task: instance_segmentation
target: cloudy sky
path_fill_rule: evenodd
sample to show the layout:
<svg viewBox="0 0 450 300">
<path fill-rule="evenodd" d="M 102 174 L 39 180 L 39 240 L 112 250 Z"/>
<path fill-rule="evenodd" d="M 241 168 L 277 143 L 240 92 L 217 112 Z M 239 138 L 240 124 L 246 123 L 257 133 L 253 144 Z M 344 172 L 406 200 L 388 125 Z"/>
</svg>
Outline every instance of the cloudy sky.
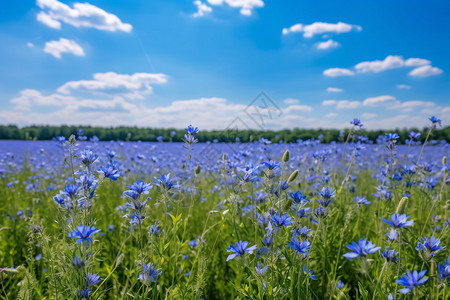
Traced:
<svg viewBox="0 0 450 300">
<path fill-rule="evenodd" d="M 33 124 L 116 125 L 134 125 L 142 127 L 184 127 L 191 123 L 205 129 L 223 129 L 240 122 L 243 127 L 270 129 L 291 128 L 343 128 L 354 117 L 359 117 L 368 129 L 423 126 L 432 114 L 442 118 L 444 126 L 450 124 L 450 1 L 384 1 L 356 1 L 180 0 L 149 1 L 89 0 L 85 2 L 49 0 L 4 1 L 0 13 L 0 123 L 24 126 Z"/>
</svg>

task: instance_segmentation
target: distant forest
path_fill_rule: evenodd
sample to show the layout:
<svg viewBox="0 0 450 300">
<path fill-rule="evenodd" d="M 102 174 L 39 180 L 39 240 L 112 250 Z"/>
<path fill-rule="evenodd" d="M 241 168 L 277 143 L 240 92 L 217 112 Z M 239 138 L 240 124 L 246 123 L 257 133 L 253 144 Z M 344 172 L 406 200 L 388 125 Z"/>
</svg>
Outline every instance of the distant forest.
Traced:
<svg viewBox="0 0 450 300">
<path fill-rule="evenodd" d="M 102 141 L 118 140 L 127 141 L 171 141 L 178 142 L 182 140 L 186 130 L 171 128 L 167 129 L 157 128 L 117 127 L 64 126 L 30 126 L 20 128 L 14 125 L 0 125 L 0 140 L 51 140 L 58 136 L 64 136 L 67 138 L 72 134 L 77 135 L 79 129 L 83 129 L 84 135 L 88 140 L 95 136 Z M 242 142 L 246 142 L 258 140 L 262 137 L 274 142 L 278 142 L 282 140 L 285 142 L 295 142 L 300 139 L 304 140 L 321 138 L 322 142 L 327 143 L 334 141 L 341 141 L 346 134 L 342 134 L 341 130 L 333 129 L 299 129 L 270 131 L 246 130 L 237 131 L 233 130 L 224 131 L 216 130 L 207 131 L 200 128 L 200 132 L 197 136 L 199 142 L 213 141 L 217 140 L 220 142 L 235 142 L 237 137 Z M 375 141 L 379 136 L 389 132 L 397 132 L 400 136 L 399 142 L 404 143 L 408 138 L 408 133 L 412 130 L 416 132 L 420 131 L 421 135 L 420 140 L 424 140 L 428 132 L 427 128 L 420 129 L 414 128 L 409 129 L 398 129 L 386 131 L 382 130 L 359 130 L 355 134 L 367 137 L 370 141 Z M 445 128 L 441 128 L 434 130 L 430 139 L 435 140 L 445 140 L 450 143 L 450 126 Z"/>
</svg>

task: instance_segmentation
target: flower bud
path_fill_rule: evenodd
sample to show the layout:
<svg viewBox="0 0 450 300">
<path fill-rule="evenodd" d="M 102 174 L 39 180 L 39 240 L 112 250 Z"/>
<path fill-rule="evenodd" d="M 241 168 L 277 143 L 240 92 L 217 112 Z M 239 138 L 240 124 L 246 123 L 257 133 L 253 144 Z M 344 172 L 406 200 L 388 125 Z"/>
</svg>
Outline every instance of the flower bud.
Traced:
<svg viewBox="0 0 450 300">
<path fill-rule="evenodd" d="M 222 160 L 226 160 L 227 158 L 227 154 L 225 153 L 223 153 L 222 158 Z"/>
<path fill-rule="evenodd" d="M 297 178 L 298 174 L 298 170 L 297 169 L 293 171 L 289 177 L 287 183 L 288 181 L 288 183 L 293 181 Z"/>
<path fill-rule="evenodd" d="M 75 135 L 72 134 L 69 138 L 69 141 L 70 145 L 74 145 L 76 141 Z"/>
<path fill-rule="evenodd" d="M 445 165 L 447 164 L 448 160 L 447 156 L 443 156 L 442 160 L 442 164 Z"/>
<path fill-rule="evenodd" d="M 198 164 L 195 168 L 195 170 L 194 170 L 196 175 L 198 175 L 200 173 L 201 169 L 201 168 Z"/>
<path fill-rule="evenodd" d="M 287 162 L 289 161 L 289 157 L 290 155 L 289 150 L 286 150 L 284 154 L 283 155 L 282 160 L 283 162 Z"/>
<path fill-rule="evenodd" d="M 408 201 L 408 197 L 403 197 L 400 201 L 397 207 L 396 212 L 397 214 L 400 213 L 404 206 L 406 202 L 407 199 Z"/>
</svg>

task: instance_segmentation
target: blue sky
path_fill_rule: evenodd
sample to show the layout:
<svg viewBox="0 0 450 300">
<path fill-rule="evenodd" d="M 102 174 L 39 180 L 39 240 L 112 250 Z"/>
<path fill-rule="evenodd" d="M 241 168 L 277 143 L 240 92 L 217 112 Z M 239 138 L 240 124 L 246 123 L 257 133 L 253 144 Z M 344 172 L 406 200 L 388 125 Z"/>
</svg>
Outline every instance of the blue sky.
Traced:
<svg viewBox="0 0 450 300">
<path fill-rule="evenodd" d="M 428 116 L 437 115 L 445 125 L 450 124 L 450 62 L 447 57 L 450 52 L 450 3 L 446 1 L 319 1 L 217 0 L 181 1 L 93 0 L 86 2 L 48 0 L 26 1 L 6 1 L 0 14 L 0 123 L 24 126 L 33 124 L 116 125 L 134 125 L 142 127 L 184 127 L 191 123 L 206 129 L 225 129 L 238 118 L 248 127 L 269 129 L 292 128 L 344 128 L 353 117 L 359 117 L 368 129 L 421 126 L 426 125 Z M 262 90 L 280 110 L 261 124 L 248 117 L 246 108 Z"/>
</svg>

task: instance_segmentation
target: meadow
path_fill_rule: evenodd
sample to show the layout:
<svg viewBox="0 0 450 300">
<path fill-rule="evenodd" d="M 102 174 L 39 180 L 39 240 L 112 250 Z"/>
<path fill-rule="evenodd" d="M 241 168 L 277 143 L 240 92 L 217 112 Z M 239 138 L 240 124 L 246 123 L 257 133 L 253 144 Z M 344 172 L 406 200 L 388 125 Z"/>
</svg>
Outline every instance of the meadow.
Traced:
<svg viewBox="0 0 450 300">
<path fill-rule="evenodd" d="M 320 139 L 275 144 L 263 138 L 251 143 L 196 143 L 202 131 L 192 126 L 187 127 L 183 143 L 159 142 L 109 142 L 85 138 L 82 131 L 69 137 L 57 137 L 52 141 L 0 141 L 0 299 L 448 299 L 450 279 L 449 236 L 449 142 L 433 140 L 433 132 L 441 123 L 433 116 L 424 143 L 411 131 L 402 145 L 395 132 L 379 137 L 374 144 L 360 134 L 361 120 L 352 120 L 343 142 L 322 143 Z"/>
</svg>

